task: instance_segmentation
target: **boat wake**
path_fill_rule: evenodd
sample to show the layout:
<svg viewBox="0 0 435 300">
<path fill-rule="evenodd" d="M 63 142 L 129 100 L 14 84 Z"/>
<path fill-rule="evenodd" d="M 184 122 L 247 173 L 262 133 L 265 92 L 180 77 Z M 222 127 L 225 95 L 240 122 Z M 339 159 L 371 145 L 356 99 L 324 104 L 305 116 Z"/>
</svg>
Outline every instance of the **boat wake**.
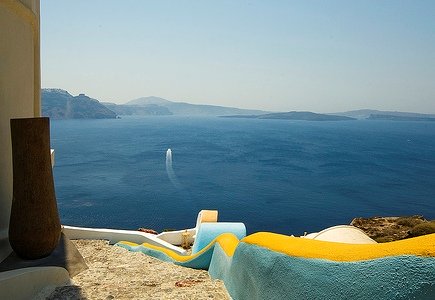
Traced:
<svg viewBox="0 0 435 300">
<path fill-rule="evenodd" d="M 172 165 L 172 150 L 169 148 L 166 152 L 166 171 L 169 179 L 175 188 L 180 189 L 181 189 L 181 185 L 179 181 L 174 172 Z"/>
</svg>

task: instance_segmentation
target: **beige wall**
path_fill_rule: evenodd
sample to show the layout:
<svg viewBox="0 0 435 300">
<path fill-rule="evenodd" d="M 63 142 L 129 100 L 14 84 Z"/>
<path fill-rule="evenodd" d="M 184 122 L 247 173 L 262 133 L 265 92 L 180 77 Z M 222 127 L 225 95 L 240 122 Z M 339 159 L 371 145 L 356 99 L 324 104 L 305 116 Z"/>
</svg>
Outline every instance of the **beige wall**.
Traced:
<svg viewBox="0 0 435 300">
<path fill-rule="evenodd" d="M 40 56 L 39 33 L 39 0 L 0 0 L 0 262 L 9 250 L 7 239 L 8 226 L 12 194 L 12 159 L 11 154 L 10 119 L 20 117 L 31 117 L 40 115 Z"/>
</svg>

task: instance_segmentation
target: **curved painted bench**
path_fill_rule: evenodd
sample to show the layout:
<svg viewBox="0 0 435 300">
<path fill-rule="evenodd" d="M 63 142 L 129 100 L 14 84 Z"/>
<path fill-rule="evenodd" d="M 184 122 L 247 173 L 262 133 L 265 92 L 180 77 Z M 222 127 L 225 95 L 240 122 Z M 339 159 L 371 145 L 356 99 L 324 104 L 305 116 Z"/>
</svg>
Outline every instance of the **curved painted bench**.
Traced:
<svg viewBox="0 0 435 300">
<path fill-rule="evenodd" d="M 218 218 L 218 210 L 201 210 L 198 214 L 196 223 L 195 227 L 190 229 L 170 231 L 159 233 L 156 237 L 173 245 L 182 245 L 183 241 L 183 237 L 182 233 L 189 232 L 188 241 L 190 243 L 194 242 L 198 230 L 202 223 L 216 223 Z"/>
<path fill-rule="evenodd" d="M 215 244 L 218 243 L 224 248 L 229 239 L 228 234 L 233 237 L 231 239 L 233 242 L 235 238 L 238 244 L 238 240 L 246 236 L 246 226 L 242 223 L 218 222 L 220 223 L 202 223 L 199 227 L 192 250 L 192 255 L 187 256 L 181 255 L 168 249 L 147 243 L 139 244 L 123 241 L 115 244 L 131 251 L 140 252 L 165 261 L 169 261 L 182 266 L 199 269 L 208 269 L 214 250 Z"/>
<path fill-rule="evenodd" d="M 197 230 L 197 231 L 194 243 L 192 247 L 192 255 L 198 252 L 209 245 L 215 238 L 224 233 L 231 233 L 235 235 L 239 239 L 243 239 L 246 235 L 246 228 L 243 223 L 229 222 L 221 222 L 217 223 L 202 223 Z"/>
<path fill-rule="evenodd" d="M 214 250 L 216 244 L 220 245 L 220 249 L 224 250 L 225 255 L 232 256 L 236 247 L 240 240 L 232 233 L 224 233 L 211 241 L 208 245 L 198 252 L 194 254 L 186 256 L 180 255 L 175 252 L 165 248 L 145 243 L 141 244 L 137 244 L 125 241 L 118 242 L 116 245 L 124 248 L 130 251 L 141 252 L 145 254 L 159 259 L 163 261 L 172 262 L 178 265 L 191 268 L 208 270 Z"/>
<path fill-rule="evenodd" d="M 225 285 L 233 299 L 435 299 L 435 234 L 411 239 L 381 244 L 348 244 L 291 237 L 272 233 L 256 233 L 241 240 L 231 256 L 220 245 L 216 244 L 208 272 L 212 277 L 224 280 Z"/>
</svg>

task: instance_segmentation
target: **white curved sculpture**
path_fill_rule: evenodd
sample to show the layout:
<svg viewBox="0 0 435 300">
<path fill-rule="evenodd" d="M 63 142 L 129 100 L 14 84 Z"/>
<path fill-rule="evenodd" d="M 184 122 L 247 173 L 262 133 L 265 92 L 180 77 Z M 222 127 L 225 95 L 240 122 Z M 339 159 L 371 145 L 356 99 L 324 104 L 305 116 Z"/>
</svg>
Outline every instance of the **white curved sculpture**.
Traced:
<svg viewBox="0 0 435 300">
<path fill-rule="evenodd" d="M 348 225 L 339 225 L 330 227 L 321 231 L 317 233 L 312 233 L 301 237 L 305 238 L 324 241 L 345 243 L 352 244 L 376 244 L 377 242 L 372 239 L 363 232 L 363 231 L 356 227 Z"/>
</svg>

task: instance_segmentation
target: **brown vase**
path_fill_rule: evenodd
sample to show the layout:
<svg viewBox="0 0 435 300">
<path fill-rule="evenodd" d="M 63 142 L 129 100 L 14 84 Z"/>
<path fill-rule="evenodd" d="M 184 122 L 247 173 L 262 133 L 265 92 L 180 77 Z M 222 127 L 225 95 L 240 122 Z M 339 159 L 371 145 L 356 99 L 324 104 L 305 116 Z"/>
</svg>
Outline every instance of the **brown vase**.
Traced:
<svg viewBox="0 0 435 300">
<path fill-rule="evenodd" d="M 61 226 L 57 208 L 51 162 L 50 149 L 50 138 L 49 117 L 36 118 L 10 119 L 11 129 L 13 168 L 13 195 L 9 228 L 9 240 L 13 249 L 22 259 L 36 259 L 49 256 L 58 244 L 61 232 Z"/>
</svg>

